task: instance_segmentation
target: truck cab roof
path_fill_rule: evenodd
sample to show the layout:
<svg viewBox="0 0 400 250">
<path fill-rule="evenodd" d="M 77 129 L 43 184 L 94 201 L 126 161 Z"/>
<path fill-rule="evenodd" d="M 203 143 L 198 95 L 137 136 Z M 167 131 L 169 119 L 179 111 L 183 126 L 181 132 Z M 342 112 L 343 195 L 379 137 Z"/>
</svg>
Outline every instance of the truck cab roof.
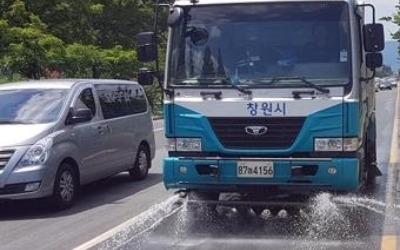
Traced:
<svg viewBox="0 0 400 250">
<path fill-rule="evenodd" d="M 228 4 L 236 4 L 257 3 L 262 3 L 291 2 L 321 2 L 321 0 L 176 0 L 173 5 L 193 5 L 193 4 L 197 5 Z M 325 0 L 328 2 L 347 2 L 357 4 L 361 4 L 365 1 L 351 0 Z"/>
</svg>

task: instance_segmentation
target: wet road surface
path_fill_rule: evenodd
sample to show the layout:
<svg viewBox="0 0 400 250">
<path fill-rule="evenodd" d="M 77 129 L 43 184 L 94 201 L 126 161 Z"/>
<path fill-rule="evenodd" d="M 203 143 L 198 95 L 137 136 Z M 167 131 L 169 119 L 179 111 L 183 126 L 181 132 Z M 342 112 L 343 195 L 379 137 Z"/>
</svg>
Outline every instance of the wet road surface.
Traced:
<svg viewBox="0 0 400 250">
<path fill-rule="evenodd" d="M 376 183 L 363 195 L 333 195 L 325 193 L 315 197 L 299 215 L 292 215 L 283 210 L 276 216 L 272 216 L 266 209 L 260 217 L 252 213 L 245 215 L 238 213 L 234 208 L 226 207 L 219 207 L 217 213 L 194 217 L 187 211 L 184 199 L 174 196 L 163 202 L 154 206 L 148 211 L 135 218 L 108 239 L 94 246 L 93 249 L 228 249 L 381 249 L 389 250 L 400 249 L 397 237 L 400 231 L 400 185 L 398 181 L 398 172 L 399 166 L 397 158 L 398 148 L 397 140 L 393 140 L 392 135 L 396 109 L 396 90 L 377 93 L 378 162 L 383 175 L 377 179 Z"/>
</svg>

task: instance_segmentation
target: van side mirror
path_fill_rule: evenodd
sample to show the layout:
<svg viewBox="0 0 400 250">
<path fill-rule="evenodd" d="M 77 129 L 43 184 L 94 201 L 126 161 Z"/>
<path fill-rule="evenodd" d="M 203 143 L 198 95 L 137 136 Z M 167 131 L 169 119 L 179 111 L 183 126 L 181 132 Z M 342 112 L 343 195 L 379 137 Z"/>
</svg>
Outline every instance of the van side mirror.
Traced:
<svg viewBox="0 0 400 250">
<path fill-rule="evenodd" d="M 84 108 L 75 110 L 75 111 L 71 108 L 66 120 L 65 124 L 68 125 L 72 125 L 85 122 L 92 120 L 93 116 L 91 110 L 87 109 Z"/>
<path fill-rule="evenodd" d="M 136 39 L 137 37 L 137 56 L 139 61 L 142 62 L 147 62 L 154 61 L 157 59 L 158 55 L 158 51 L 157 47 L 156 36 L 154 32 L 142 32 L 138 34 L 137 33 Z"/>
<path fill-rule="evenodd" d="M 364 25 L 364 43 L 365 51 L 368 52 L 379 52 L 383 50 L 384 48 L 384 32 L 383 25 L 379 23 L 376 23 L 372 24 L 368 24 Z"/>
<path fill-rule="evenodd" d="M 367 68 L 372 69 L 378 68 L 382 66 L 383 65 L 383 61 L 382 54 L 380 52 L 377 52 L 373 53 L 368 53 L 366 56 L 366 64 Z"/>
</svg>

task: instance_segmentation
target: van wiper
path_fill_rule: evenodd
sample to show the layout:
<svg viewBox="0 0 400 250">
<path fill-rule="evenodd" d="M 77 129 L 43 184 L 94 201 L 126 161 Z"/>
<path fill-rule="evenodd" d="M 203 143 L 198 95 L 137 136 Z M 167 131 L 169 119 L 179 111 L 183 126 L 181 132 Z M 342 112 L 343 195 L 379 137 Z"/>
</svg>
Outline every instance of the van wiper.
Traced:
<svg viewBox="0 0 400 250">
<path fill-rule="evenodd" d="M 0 124 L 34 124 L 34 122 L 23 121 L 19 120 L 1 120 L 0 118 Z"/>
<path fill-rule="evenodd" d="M 299 80 L 306 84 L 307 85 L 323 93 L 327 93 L 326 94 L 330 92 L 330 90 L 321 86 L 316 84 L 309 81 L 304 77 L 273 77 L 270 82 L 266 83 L 268 84 L 272 84 L 278 82 L 282 80 Z"/>
</svg>

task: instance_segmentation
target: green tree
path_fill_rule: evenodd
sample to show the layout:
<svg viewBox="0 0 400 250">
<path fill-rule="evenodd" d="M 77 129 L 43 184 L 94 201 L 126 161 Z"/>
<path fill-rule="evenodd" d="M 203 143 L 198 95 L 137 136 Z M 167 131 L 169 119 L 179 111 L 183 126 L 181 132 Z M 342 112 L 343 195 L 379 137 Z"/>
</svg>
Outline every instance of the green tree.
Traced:
<svg viewBox="0 0 400 250">
<path fill-rule="evenodd" d="M 135 0 L 76 0 L 72 1 L 68 0 L 43 0 L 27 1 L 30 10 L 37 14 L 47 25 L 50 32 L 61 39 L 67 44 L 78 43 L 87 45 L 91 44 L 102 48 L 111 49 L 117 45 L 121 45 L 125 48 L 133 48 L 135 41 L 135 34 L 143 30 L 150 30 L 152 23 L 154 3 Z"/>
<path fill-rule="evenodd" d="M 90 0 L 76 0 L 72 1 L 66 0 L 39 0 L 31 1 L 25 0 L 29 10 L 38 15 L 42 21 L 48 25 L 48 31 L 68 44 L 78 43 L 83 44 L 91 44 L 95 45 L 98 40 L 98 33 L 95 29 L 93 23 L 96 15 L 101 15 L 102 9 L 99 5 L 96 9 L 96 5 Z"/>
<path fill-rule="evenodd" d="M 92 45 L 86 45 L 76 43 L 66 46 L 65 67 L 65 74 L 67 77 L 80 78 L 78 77 L 91 78 L 98 78 L 95 69 L 100 63 L 100 52 L 99 47 Z"/>
<path fill-rule="evenodd" d="M 101 66 L 104 70 L 104 74 L 110 78 L 123 79 L 132 79 L 139 68 L 138 62 L 136 58 L 136 53 L 134 50 L 130 50 L 124 49 L 120 44 L 111 49 L 100 51 Z"/>
<path fill-rule="evenodd" d="M 400 4 L 395 6 L 397 12 L 392 16 L 386 17 L 381 18 L 380 20 L 390 22 L 392 22 L 398 26 L 400 26 Z M 396 40 L 400 42 L 400 29 L 390 35 L 393 37 Z M 400 54 L 400 47 L 398 47 L 398 54 Z"/>
<path fill-rule="evenodd" d="M 41 21 L 39 17 L 28 11 L 24 2 L 19 0 L 8 1 L 8 5 L 1 2 L 0 25 L 2 29 L 1 46 L 1 52 L 0 66 L 4 69 L 11 69 L 14 71 L 19 72 L 25 77 L 39 79 L 42 68 L 47 67 L 60 57 L 62 57 L 64 45 L 62 41 L 46 31 L 46 25 Z"/>
<path fill-rule="evenodd" d="M 141 31 L 152 30 L 154 13 L 154 2 L 146 0 L 39 0 L 32 1 L 28 0 L 0 0 L 0 68 L 2 73 L 8 71 L 21 72 L 24 77 L 39 78 L 43 72 L 54 69 L 64 72 L 64 77 L 89 78 L 133 78 L 139 67 L 136 57 L 135 46 L 136 42 L 135 35 Z M 164 63 L 166 43 L 166 25 L 160 25 L 161 30 L 159 42 L 160 48 L 160 66 L 163 67 Z M 160 23 L 164 24 L 168 10 L 161 12 Z"/>
</svg>

